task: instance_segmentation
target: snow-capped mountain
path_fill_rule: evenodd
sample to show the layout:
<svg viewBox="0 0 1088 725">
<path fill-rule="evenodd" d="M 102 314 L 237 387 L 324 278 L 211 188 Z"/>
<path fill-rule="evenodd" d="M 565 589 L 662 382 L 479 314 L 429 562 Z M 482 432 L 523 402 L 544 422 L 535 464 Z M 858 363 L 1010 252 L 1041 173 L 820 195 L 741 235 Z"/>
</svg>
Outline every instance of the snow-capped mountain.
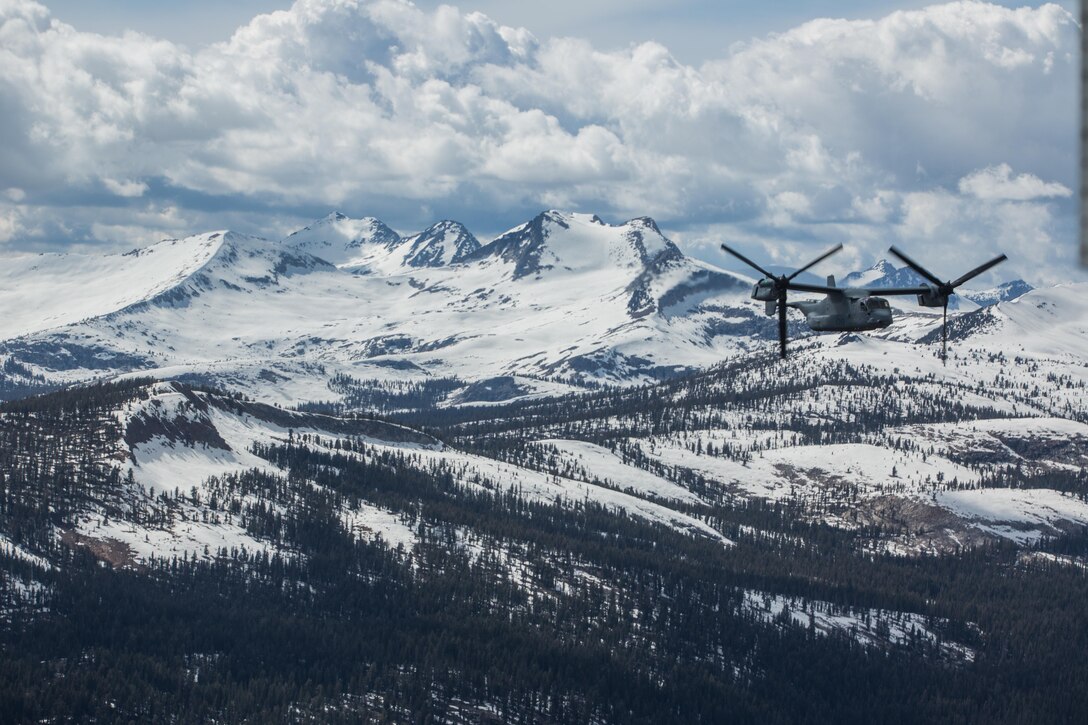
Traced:
<svg viewBox="0 0 1088 725">
<path fill-rule="evenodd" d="M 403 238 L 378 221 L 332 215 L 278 242 L 225 231 L 166 241 L 126 255 L 19 257 L 0 271 L 11 314 L 0 326 L 0 415 L 0 622 L 71 628 L 71 620 L 110 624 L 118 591 L 133 603 L 134 621 L 95 639 L 179 642 L 169 683 L 218 677 L 216 664 L 255 641 L 262 666 L 278 643 L 241 625 L 265 620 L 295 669 L 313 628 L 296 626 L 300 611 L 336 630 L 304 654 L 327 669 L 326 643 L 353 633 L 395 633 L 373 650 L 394 653 L 441 630 L 446 652 L 506 663 L 513 645 L 537 661 L 541 633 L 557 632 L 547 663 L 565 662 L 572 620 L 598 654 L 584 662 L 634 661 L 662 668 L 682 654 L 685 670 L 652 669 L 668 682 L 682 682 L 700 661 L 731 687 L 754 672 L 793 672 L 848 657 L 867 678 L 876 664 L 898 662 L 887 681 L 896 693 L 925 665 L 938 680 L 1019 651 L 1076 660 L 1077 643 L 1054 655 L 1084 597 L 1059 597 L 1061 610 L 1047 609 L 1052 584 L 1080 587 L 1086 562 L 1088 431 L 1088 296 L 1084 285 L 1044 289 L 950 316 L 950 357 L 940 361 L 940 311 L 910 307 L 880 334 L 794 335 L 789 360 L 777 360 L 773 322 L 748 295 L 751 281 L 685 257 L 648 218 L 610 226 L 594 216 L 545 212 L 484 245 L 454 221 Z M 509 720 L 536 720 L 539 677 L 527 698 L 485 697 L 471 711 L 457 690 L 444 690 L 451 722 L 476 722 L 519 698 L 533 705 Z M 53 652 L 24 654 L 29 680 L 58 666 Z M 463 665 L 396 661 L 389 671 L 464 672 Z M 671 699 L 644 721 L 674 720 L 686 694 Z M 1012 580 L 1021 580 L 1016 629 L 992 624 L 1009 620 Z M 708 714 L 702 706 L 682 721 L 727 721 L 734 711 Z M 93 378 L 108 381 L 24 399 L 31 393 Z M 432 704 L 445 687 L 428 678 L 417 691 Z M 341 646 L 342 662 L 354 662 L 369 644 Z M 509 637 L 496 645 L 496 623 L 510 623 Z M 564 722 L 612 721 L 579 713 Z M 183 612 L 173 619 L 144 616 L 158 610 Z M 1053 620 L 1052 642 L 1035 646 Z M 372 671 L 358 678 L 372 697 Z M 840 671 L 817 691 L 835 691 Z"/>
<path fill-rule="evenodd" d="M 924 284 L 925 280 L 913 270 L 908 267 L 897 268 L 887 260 L 881 259 L 868 269 L 848 274 L 839 281 L 839 286 L 846 287 L 909 287 Z"/>
<path fill-rule="evenodd" d="M 437 267 L 460 262 L 480 248 L 480 243 L 472 233 L 459 222 L 448 220 L 440 221 L 422 232 L 403 238 L 379 220 L 369 217 L 362 219 L 351 219 L 340 213 L 334 213 L 286 237 L 282 242 L 285 247 L 320 257 L 338 266 L 366 272 L 395 273 L 405 267 Z"/>
<path fill-rule="evenodd" d="M 337 265 L 349 265 L 361 259 L 366 259 L 378 253 L 396 248 L 403 241 L 399 235 L 379 220 L 371 217 L 352 219 L 341 213 L 335 212 L 288 236 L 284 241 L 285 245 L 301 252 L 312 254 Z"/>
<path fill-rule="evenodd" d="M 135 254 L 102 257 L 94 262 L 103 273 L 89 280 L 79 272 L 85 261 L 56 255 L 32 258 L 2 283 L 5 290 L 56 284 L 72 292 L 61 305 L 44 304 L 6 321 L 4 354 L 57 381 L 107 374 L 147 372 L 155 375 L 225 381 L 256 394 L 288 401 L 327 398 L 327 380 L 337 373 L 366 378 L 457 377 L 468 381 L 511 375 L 527 378 L 569 377 L 630 383 L 708 365 L 747 345 L 752 335 L 768 334 L 757 307 L 747 300 L 747 280 L 685 257 L 648 218 L 610 226 L 594 216 L 546 212 L 483 246 L 461 225 L 446 221 L 404 239 L 375 219 L 354 220 L 333 214 L 278 242 L 223 231 L 159 243 Z M 156 276 L 128 291 L 125 281 L 139 278 L 149 259 L 156 260 Z"/>
<path fill-rule="evenodd" d="M 868 269 L 851 273 L 841 280 L 840 287 L 909 287 L 927 284 L 927 281 L 911 268 L 905 266 L 898 268 L 886 260 L 882 259 Z M 959 288 L 957 294 L 949 300 L 949 309 L 967 311 L 1005 301 L 1011 301 L 1035 288 L 1023 280 L 1017 279 L 989 289 Z M 909 306 L 913 298 L 905 297 L 897 300 L 898 306 Z"/>
<path fill-rule="evenodd" d="M 435 267 L 462 262 L 482 246 L 475 236 L 463 225 L 455 221 L 445 220 L 435 224 L 418 234 L 405 239 L 403 243 L 407 250 L 403 257 L 403 263 L 412 267 Z"/>
<path fill-rule="evenodd" d="M 1021 279 L 1003 283 L 995 287 L 987 289 L 963 289 L 958 293 L 980 306 L 984 307 L 1003 302 L 1012 301 L 1036 288 Z"/>
<path fill-rule="evenodd" d="M 106 376 L 144 374 L 209 382 L 282 403 L 330 400 L 344 393 L 332 380 L 419 381 L 457 379 L 464 389 L 445 391 L 452 405 L 558 392 L 573 384 L 646 382 L 713 365 L 775 338 L 774 324 L 749 297 L 750 280 L 687 257 L 646 217 L 611 225 L 592 215 L 546 211 L 483 245 L 460 223 L 444 220 L 417 234 L 402 237 L 377 219 L 332 214 L 277 242 L 227 231 L 162 242 L 122 255 L 23 255 L 0 270 L 0 288 L 12 313 L 0 321 L 1 393 Z M 906 304 L 891 328 L 861 340 L 863 345 L 880 345 L 882 358 L 894 368 L 919 354 L 913 346 L 939 343 L 939 311 Z M 954 339 L 993 328 L 997 337 L 985 345 L 1003 350 L 1041 333 L 1035 321 L 1004 316 L 1003 301 L 988 315 L 953 314 L 950 327 Z M 866 272 L 846 276 L 840 286 L 917 284 L 912 272 L 882 261 Z M 807 343 L 845 355 L 867 355 L 848 340 L 824 336 Z M 1069 298 L 1059 303 L 1073 321 L 1085 317 L 1079 301 Z M 803 349 L 808 330 L 795 318 L 791 333 Z M 1002 293 L 1013 294 L 1025 286 L 1012 282 Z"/>
<path fill-rule="evenodd" d="M 543 212 L 529 222 L 503 234 L 472 257 L 477 260 L 498 259 L 512 266 L 513 280 L 540 274 L 553 269 L 575 273 L 608 269 L 633 270 L 662 269 L 669 263 L 684 258 L 679 249 L 663 235 L 653 220 L 648 218 L 634 219 L 618 228 L 606 224 L 595 215 L 565 214 L 555 211 Z"/>
</svg>

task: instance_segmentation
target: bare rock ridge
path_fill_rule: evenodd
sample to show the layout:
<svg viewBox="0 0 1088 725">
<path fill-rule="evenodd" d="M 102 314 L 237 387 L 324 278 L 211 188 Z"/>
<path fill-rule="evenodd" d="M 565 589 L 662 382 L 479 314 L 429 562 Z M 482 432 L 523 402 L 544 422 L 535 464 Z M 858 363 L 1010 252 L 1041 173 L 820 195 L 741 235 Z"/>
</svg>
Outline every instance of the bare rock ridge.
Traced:
<svg viewBox="0 0 1088 725">
<path fill-rule="evenodd" d="M 461 223 L 450 220 L 443 220 L 432 225 L 419 234 L 406 238 L 403 243 L 409 247 L 404 259 L 406 264 L 412 267 L 432 267 L 463 262 L 482 247 L 476 237 Z"/>
</svg>

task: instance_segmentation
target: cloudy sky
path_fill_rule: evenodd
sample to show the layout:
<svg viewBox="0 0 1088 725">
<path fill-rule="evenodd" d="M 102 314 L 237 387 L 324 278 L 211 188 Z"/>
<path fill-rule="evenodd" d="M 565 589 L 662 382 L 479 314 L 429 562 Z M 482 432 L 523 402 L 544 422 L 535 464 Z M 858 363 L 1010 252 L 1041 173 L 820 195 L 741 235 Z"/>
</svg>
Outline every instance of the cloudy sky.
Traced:
<svg viewBox="0 0 1088 725">
<path fill-rule="evenodd" d="M 335 209 L 355 216 L 376 215 L 401 231 L 415 231 L 440 218 L 458 218 L 485 239 L 548 208 L 593 212 L 612 222 L 649 214 L 690 253 L 717 262 L 717 241 L 728 240 L 772 262 L 794 264 L 841 240 L 849 246 L 828 271 L 867 266 L 895 242 L 950 278 L 1001 250 L 1013 258 L 994 279 L 1018 275 L 1038 284 L 1088 279 L 1075 268 L 1079 31 L 1071 2 L 1016 7 L 978 2 L 938 4 L 887 0 L 740 2 L 736 0 L 557 0 L 549 5 L 465 0 L 458 6 L 400 0 L 261 0 L 165 2 L 138 0 L 0 1 L 0 250 L 121 249 L 203 230 L 229 228 L 277 237 Z"/>
</svg>

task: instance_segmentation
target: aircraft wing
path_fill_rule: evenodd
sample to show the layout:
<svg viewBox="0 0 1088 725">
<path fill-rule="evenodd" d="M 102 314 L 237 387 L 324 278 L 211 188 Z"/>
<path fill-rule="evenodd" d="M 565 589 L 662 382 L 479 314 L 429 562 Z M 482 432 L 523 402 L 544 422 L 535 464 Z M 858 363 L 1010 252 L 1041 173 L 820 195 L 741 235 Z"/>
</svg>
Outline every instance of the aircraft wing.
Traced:
<svg viewBox="0 0 1088 725">
<path fill-rule="evenodd" d="M 789 282 L 788 290 L 820 294 L 854 296 L 896 296 L 925 294 L 931 292 L 931 288 L 926 286 L 894 288 L 863 288 L 835 287 Z"/>
<path fill-rule="evenodd" d="M 820 294 L 829 294 L 831 295 L 844 293 L 846 290 L 842 288 L 789 282 L 786 288 L 793 291 L 799 291 Z"/>
<path fill-rule="evenodd" d="M 890 288 L 857 288 L 866 292 L 873 296 L 889 296 L 912 295 L 927 294 L 933 290 L 929 287 L 922 286 L 918 287 Z"/>
</svg>

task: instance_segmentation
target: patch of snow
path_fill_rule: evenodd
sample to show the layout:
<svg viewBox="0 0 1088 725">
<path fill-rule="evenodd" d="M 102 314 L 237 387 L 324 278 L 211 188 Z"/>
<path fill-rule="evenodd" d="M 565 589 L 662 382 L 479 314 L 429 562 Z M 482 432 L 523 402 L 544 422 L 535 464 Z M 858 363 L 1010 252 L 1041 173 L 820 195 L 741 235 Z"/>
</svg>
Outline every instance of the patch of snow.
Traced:
<svg viewBox="0 0 1088 725">
<path fill-rule="evenodd" d="M 643 497 L 672 500 L 695 504 L 703 503 L 697 496 L 681 486 L 666 480 L 652 473 L 623 462 L 621 458 L 606 448 L 582 441 L 551 439 L 538 441 L 538 444 L 552 446 L 558 449 L 565 459 L 574 461 L 591 475 L 618 489 Z"/>
<path fill-rule="evenodd" d="M 1047 534 L 1056 534 L 1063 522 L 1088 526 L 1088 502 L 1073 495 L 1049 489 L 1017 489 L 991 488 L 960 491 L 939 491 L 934 494 L 937 504 L 976 524 L 979 528 L 1020 543 L 1029 543 Z"/>
<path fill-rule="evenodd" d="M 934 631 L 931 618 L 919 614 L 879 609 L 861 609 L 840 606 L 827 602 L 801 599 L 746 589 L 743 593 L 743 608 L 767 623 L 786 620 L 793 625 L 812 629 L 818 635 L 827 636 L 835 632 L 847 634 L 866 647 L 880 647 L 889 645 L 906 645 L 916 641 L 922 641 L 939 646 L 943 654 L 957 660 L 969 662 L 975 659 L 975 651 L 965 645 L 944 640 Z"/>
<path fill-rule="evenodd" d="M 39 569 L 50 570 L 53 568 L 52 564 L 45 558 L 27 551 L 25 548 L 15 543 L 9 538 L 0 533 L 0 555 L 21 560 L 31 564 Z"/>
</svg>

